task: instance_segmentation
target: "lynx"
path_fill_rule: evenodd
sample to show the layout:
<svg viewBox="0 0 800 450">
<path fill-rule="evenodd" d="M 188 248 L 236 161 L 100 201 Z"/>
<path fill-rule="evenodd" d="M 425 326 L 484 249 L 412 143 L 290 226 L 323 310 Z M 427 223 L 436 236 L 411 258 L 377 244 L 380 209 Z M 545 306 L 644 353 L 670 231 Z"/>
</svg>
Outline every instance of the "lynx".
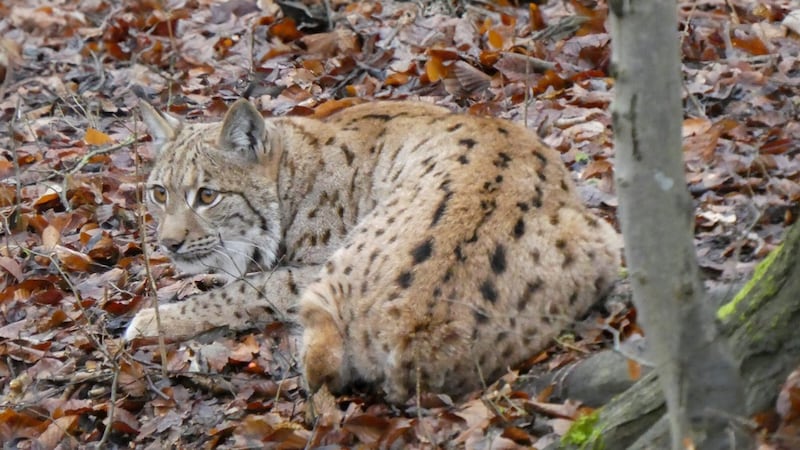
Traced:
<svg viewBox="0 0 800 450">
<path fill-rule="evenodd" d="M 443 108 L 419 102 L 373 102 L 347 108 L 321 120 L 303 117 L 263 118 L 253 104 L 241 99 L 232 105 L 221 123 L 189 124 L 144 105 L 141 112 L 152 136 L 157 158 L 146 185 L 148 207 L 158 222 L 157 241 L 179 270 L 192 274 L 215 272 L 231 280 L 227 285 L 159 308 L 164 331 L 183 338 L 220 325 L 239 329 L 274 320 L 297 323 L 302 333 L 300 363 L 310 391 L 325 385 L 336 394 L 358 385 L 370 387 L 395 404 L 405 402 L 421 388 L 426 391 L 458 395 L 472 391 L 544 348 L 574 318 L 584 313 L 612 284 L 619 268 L 619 237 L 612 227 L 586 210 L 558 153 L 542 144 L 531 131 L 507 121 L 453 113 Z M 126 332 L 125 339 L 158 334 L 152 308 L 137 313 Z"/>
</svg>

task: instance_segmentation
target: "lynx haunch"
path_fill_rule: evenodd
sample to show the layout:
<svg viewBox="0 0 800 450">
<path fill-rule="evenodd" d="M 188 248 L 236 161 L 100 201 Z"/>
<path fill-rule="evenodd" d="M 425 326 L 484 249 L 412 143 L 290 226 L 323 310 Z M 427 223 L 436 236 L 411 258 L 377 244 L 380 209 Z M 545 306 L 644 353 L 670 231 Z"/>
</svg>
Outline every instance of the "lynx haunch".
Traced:
<svg viewBox="0 0 800 450">
<path fill-rule="evenodd" d="M 403 402 L 415 393 L 418 379 L 423 390 L 458 395 L 475 389 L 538 351 L 601 296 L 615 279 L 619 263 L 619 238 L 611 226 L 586 211 L 557 152 L 544 146 L 531 131 L 503 120 L 455 114 L 443 108 L 417 102 L 376 102 L 350 107 L 323 120 L 299 117 L 263 119 L 252 103 L 242 100 L 234 103 L 221 123 L 189 124 L 144 105 L 141 112 L 153 138 L 157 159 L 147 182 L 148 206 L 158 222 L 157 241 L 179 269 L 189 273 L 217 272 L 233 280 L 223 287 L 159 308 L 164 331 L 176 336 L 187 336 L 219 325 L 242 328 L 277 319 L 300 324 L 302 332 L 301 366 L 312 391 L 324 384 L 339 393 L 358 381 L 382 392 L 390 402 Z M 127 339 L 158 334 L 152 308 L 137 313 L 125 334 Z"/>
</svg>

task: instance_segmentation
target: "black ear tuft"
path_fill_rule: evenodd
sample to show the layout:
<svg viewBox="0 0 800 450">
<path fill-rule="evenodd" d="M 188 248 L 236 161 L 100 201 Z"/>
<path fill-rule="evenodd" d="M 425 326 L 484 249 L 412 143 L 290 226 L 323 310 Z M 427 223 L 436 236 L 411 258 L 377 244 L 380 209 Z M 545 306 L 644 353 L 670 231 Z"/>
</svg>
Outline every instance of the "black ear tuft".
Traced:
<svg viewBox="0 0 800 450">
<path fill-rule="evenodd" d="M 239 99 L 231 106 L 225 116 L 219 138 L 219 144 L 223 149 L 241 152 L 247 159 L 256 160 L 261 152 L 265 151 L 266 127 L 262 115 L 250 102 L 244 99 Z"/>
</svg>

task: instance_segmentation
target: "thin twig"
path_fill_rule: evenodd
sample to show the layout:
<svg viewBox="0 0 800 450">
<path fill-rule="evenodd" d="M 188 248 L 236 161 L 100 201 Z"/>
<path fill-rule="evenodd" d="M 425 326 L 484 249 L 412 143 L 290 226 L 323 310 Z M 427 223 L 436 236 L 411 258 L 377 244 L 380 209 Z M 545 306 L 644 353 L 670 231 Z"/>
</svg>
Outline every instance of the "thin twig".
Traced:
<svg viewBox="0 0 800 450">
<path fill-rule="evenodd" d="M 168 375 L 167 364 L 167 354 L 160 314 L 156 283 L 152 274 L 147 243 L 147 235 L 145 223 L 145 219 L 146 213 L 143 200 L 141 197 L 141 189 L 137 189 L 137 213 L 139 224 L 140 241 L 147 282 L 153 296 L 153 305 L 158 333 L 158 344 L 161 363 L 162 375 L 165 379 Z M 135 157 L 136 165 L 136 172 L 137 178 L 141 177 L 140 157 Z"/>
<path fill-rule="evenodd" d="M 75 174 L 88 164 L 93 157 L 103 154 L 110 153 L 122 148 L 132 145 L 136 140 L 132 137 L 128 137 L 125 141 L 111 146 L 110 147 L 100 148 L 87 152 L 76 165 L 71 168 L 65 173 L 66 175 Z"/>
<path fill-rule="evenodd" d="M 118 365 L 115 364 L 115 369 L 111 389 L 111 397 L 109 401 L 108 413 L 107 417 L 108 423 L 99 442 L 97 443 L 96 448 L 104 448 L 105 443 L 108 441 L 113 424 L 114 419 L 117 394 L 118 378 L 120 370 Z"/>
</svg>

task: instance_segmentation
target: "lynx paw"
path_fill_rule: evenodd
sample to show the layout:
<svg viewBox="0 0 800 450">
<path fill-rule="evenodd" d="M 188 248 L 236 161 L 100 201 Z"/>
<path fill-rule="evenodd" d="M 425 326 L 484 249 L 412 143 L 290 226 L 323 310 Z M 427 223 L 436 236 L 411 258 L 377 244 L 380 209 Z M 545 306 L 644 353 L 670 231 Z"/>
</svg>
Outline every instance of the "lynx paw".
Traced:
<svg viewBox="0 0 800 450">
<path fill-rule="evenodd" d="M 196 317 L 187 316 L 181 309 L 181 304 L 168 304 L 159 307 L 159 313 L 164 334 L 171 337 L 189 337 L 214 327 L 208 321 L 200 320 Z M 147 337 L 158 336 L 158 327 L 154 308 L 146 308 L 139 311 L 134 317 L 128 326 L 124 334 L 124 340 L 130 341 L 138 337 Z"/>
<path fill-rule="evenodd" d="M 156 322 L 155 311 L 153 308 L 147 308 L 139 311 L 130 322 L 124 334 L 124 341 L 130 341 L 140 336 L 143 337 L 154 336 L 158 335 L 157 320 Z"/>
</svg>

